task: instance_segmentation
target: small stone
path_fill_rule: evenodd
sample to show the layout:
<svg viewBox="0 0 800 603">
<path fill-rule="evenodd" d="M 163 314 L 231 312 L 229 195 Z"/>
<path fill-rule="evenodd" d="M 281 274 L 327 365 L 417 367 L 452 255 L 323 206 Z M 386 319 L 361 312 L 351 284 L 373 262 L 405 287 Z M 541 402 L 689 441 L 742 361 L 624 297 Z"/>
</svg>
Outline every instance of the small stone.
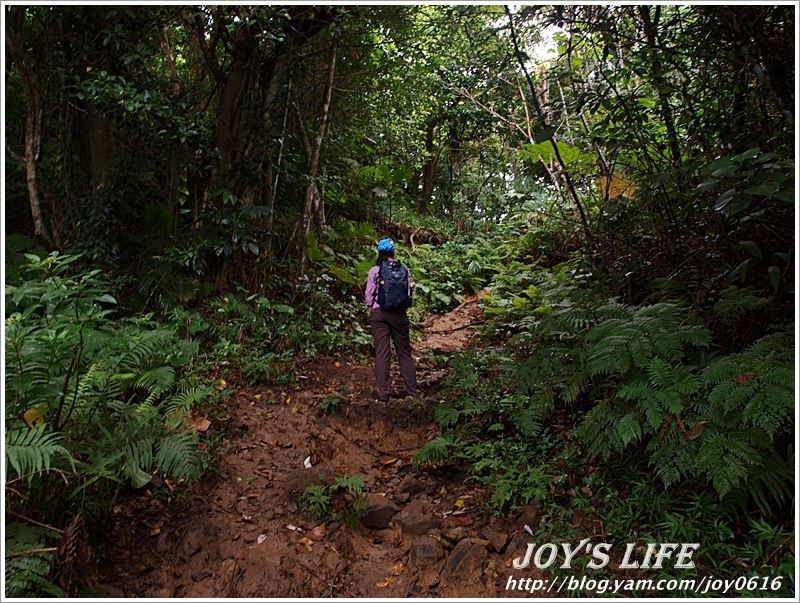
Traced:
<svg viewBox="0 0 800 603">
<path fill-rule="evenodd" d="M 463 527 L 470 526 L 474 524 L 474 518 L 469 515 L 465 515 L 455 516 L 451 515 L 444 520 L 443 525 L 447 528 L 459 527 Z"/>
<path fill-rule="evenodd" d="M 363 511 L 361 517 L 361 521 L 364 526 L 371 529 L 385 529 L 398 511 L 398 507 L 384 496 L 377 494 L 369 494 Z"/>
<path fill-rule="evenodd" d="M 498 553 L 502 553 L 508 541 L 508 535 L 487 527 L 480 534 L 487 540 L 488 540 L 493 550 Z"/>
<path fill-rule="evenodd" d="M 458 526 L 445 529 L 442 534 L 443 538 L 453 544 L 456 544 L 467 536 L 467 530 L 463 527 Z"/>
<path fill-rule="evenodd" d="M 425 535 L 429 530 L 441 527 L 441 520 L 435 517 L 423 514 L 419 512 L 407 509 L 397 514 L 395 518 L 396 523 L 402 527 L 404 534 Z"/>
<path fill-rule="evenodd" d="M 419 566 L 429 566 L 434 564 L 440 560 L 444 555 L 444 550 L 440 543 L 436 540 L 427 536 L 423 536 L 411 547 L 411 559 Z"/>
<path fill-rule="evenodd" d="M 195 582 L 199 582 L 213 575 L 212 571 L 205 570 L 191 575 L 191 579 Z"/>
<path fill-rule="evenodd" d="M 425 485 L 416 478 L 412 476 L 407 476 L 403 481 L 398 488 L 398 492 L 403 493 L 408 493 L 410 496 L 421 492 L 425 489 Z"/>
<path fill-rule="evenodd" d="M 487 555 L 487 551 L 486 546 L 488 541 L 476 538 L 465 538 L 459 542 L 450 554 L 445 564 L 445 573 L 449 584 L 462 584 L 468 582 L 481 574 L 483 563 Z"/>
</svg>

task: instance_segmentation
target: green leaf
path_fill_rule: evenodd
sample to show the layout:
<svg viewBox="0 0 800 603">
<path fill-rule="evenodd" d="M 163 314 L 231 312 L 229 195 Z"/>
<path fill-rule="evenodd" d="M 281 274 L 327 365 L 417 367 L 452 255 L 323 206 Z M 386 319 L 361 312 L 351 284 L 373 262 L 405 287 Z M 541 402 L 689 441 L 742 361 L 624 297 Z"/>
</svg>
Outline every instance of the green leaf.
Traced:
<svg viewBox="0 0 800 603">
<path fill-rule="evenodd" d="M 714 205 L 714 209 L 718 211 L 724 211 L 726 207 L 730 202 L 733 198 L 737 190 L 735 187 L 734 187 L 727 190 L 720 195 Z"/>
<path fill-rule="evenodd" d="M 740 241 L 737 245 L 746 251 L 752 256 L 758 259 L 762 259 L 763 255 L 761 250 L 757 244 L 753 241 L 750 240 L 746 241 Z"/>
<path fill-rule="evenodd" d="M 716 178 L 728 177 L 735 173 L 738 169 L 738 165 L 731 160 L 726 158 L 727 159 L 720 160 L 719 166 L 711 172 L 711 175 Z"/>
<path fill-rule="evenodd" d="M 777 291 L 779 287 L 780 281 L 780 269 L 776 266 L 773 265 L 768 268 L 768 276 L 770 284 L 775 291 Z"/>
<path fill-rule="evenodd" d="M 354 285 L 358 283 L 358 279 L 354 276 L 344 269 L 338 266 L 330 266 L 328 270 L 336 279 L 345 284 L 350 285 Z"/>
<path fill-rule="evenodd" d="M 699 184 L 696 188 L 697 191 L 702 192 L 713 188 L 717 186 L 720 180 L 717 179 L 710 179 Z"/>
<path fill-rule="evenodd" d="M 99 297 L 95 298 L 95 301 L 101 302 L 105 303 L 116 304 L 118 303 L 116 299 L 111 295 L 106 293 L 99 296 Z"/>
<path fill-rule="evenodd" d="M 760 147 L 754 147 L 732 157 L 732 160 L 739 163 L 752 159 L 758 156 L 761 152 Z"/>
<path fill-rule="evenodd" d="M 282 314 L 293 315 L 295 311 L 293 307 L 283 304 L 275 304 L 273 307 L 276 311 Z"/>
<path fill-rule="evenodd" d="M 746 193 L 756 196 L 765 196 L 769 197 L 777 193 L 780 189 L 779 183 L 772 181 L 766 181 L 746 189 Z"/>
</svg>

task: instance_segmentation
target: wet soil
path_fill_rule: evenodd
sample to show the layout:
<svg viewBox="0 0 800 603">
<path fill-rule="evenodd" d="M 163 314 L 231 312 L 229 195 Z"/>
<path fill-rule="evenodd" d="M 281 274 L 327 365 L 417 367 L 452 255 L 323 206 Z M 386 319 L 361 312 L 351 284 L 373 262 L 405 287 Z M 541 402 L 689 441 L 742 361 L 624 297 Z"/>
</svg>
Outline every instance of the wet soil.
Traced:
<svg viewBox="0 0 800 603">
<path fill-rule="evenodd" d="M 430 419 L 430 407 L 446 370 L 436 365 L 430 351 L 452 351 L 468 346 L 473 324 L 482 320 L 475 296 L 450 313 L 426 322 L 424 339 L 415 346 L 419 382 L 429 398 L 416 406 L 395 397 L 386 403 L 376 401 L 371 363 L 324 357 L 302 366 L 297 383 L 289 387 L 243 386 L 226 403 L 225 415 L 214 419 L 204 437 L 222 439 L 217 469 L 189 487 L 167 483 L 122 500 L 114 508 L 114 521 L 98 549 L 102 592 L 118 596 L 158 597 L 303 597 L 504 596 L 513 558 L 524 553 L 526 537 L 519 518 L 496 519 L 481 509 L 482 495 L 453 468 L 434 468 L 412 464 L 413 455 L 439 431 Z M 297 497 L 309 484 L 322 483 L 337 475 L 361 475 L 367 493 L 380 494 L 399 511 L 385 529 L 366 528 L 355 516 L 348 522 L 317 522 L 304 512 Z M 318 401 L 329 396 L 339 397 L 340 409 L 333 415 L 321 414 Z M 174 502 L 163 504 L 167 492 Z"/>
</svg>

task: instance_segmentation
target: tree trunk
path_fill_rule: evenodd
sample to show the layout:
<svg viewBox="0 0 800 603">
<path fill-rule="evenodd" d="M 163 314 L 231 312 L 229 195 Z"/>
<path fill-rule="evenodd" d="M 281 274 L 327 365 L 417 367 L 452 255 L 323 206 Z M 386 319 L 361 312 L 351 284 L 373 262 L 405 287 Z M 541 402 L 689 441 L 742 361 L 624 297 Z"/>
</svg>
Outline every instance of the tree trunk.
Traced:
<svg viewBox="0 0 800 603">
<path fill-rule="evenodd" d="M 240 153 L 239 129 L 242 107 L 250 82 L 250 66 L 254 60 L 254 54 L 258 51 L 252 31 L 246 26 L 239 26 L 236 31 L 231 52 L 231 64 L 224 77 L 219 98 L 217 125 L 215 137 L 220 153 L 220 159 L 215 163 L 214 176 L 215 183 L 231 188 L 228 177 L 232 175 L 232 168 Z"/>
<path fill-rule="evenodd" d="M 24 50 L 21 39 L 21 31 L 24 7 L 17 7 L 9 12 L 6 30 L 6 44 L 8 53 L 16 64 L 19 71 L 26 101 L 26 121 L 24 137 L 24 155 L 20 158 L 25 168 L 26 185 L 35 235 L 52 247 L 54 243 L 43 217 L 39 196 L 37 164 L 41 148 L 41 140 L 43 113 L 43 103 L 38 79 L 32 59 Z"/>
<path fill-rule="evenodd" d="M 656 22 L 651 21 L 649 6 L 639 6 L 638 10 L 649 47 L 648 53 L 655 86 L 658 98 L 661 117 L 667 131 L 667 136 L 673 165 L 677 170 L 682 166 L 681 151 L 674 120 L 669 103 L 669 95 L 663 73 L 663 67 L 659 58 L 659 50 L 657 50 L 657 34 L 656 29 L 660 13 L 661 7 L 656 5 Z"/>
<path fill-rule="evenodd" d="M 423 167 L 422 176 L 422 189 L 419 194 L 417 206 L 419 212 L 425 214 L 429 214 L 429 207 L 432 196 L 436 159 L 434 151 L 435 133 L 437 123 L 435 119 L 431 118 L 428 122 L 426 132 L 426 141 L 425 145 L 426 155 L 426 161 Z"/>
<path fill-rule="evenodd" d="M 268 203 L 268 211 L 266 221 L 266 227 L 269 239 L 269 246 L 271 249 L 273 236 L 275 203 L 277 195 L 280 172 L 282 164 L 284 146 L 287 133 L 288 118 L 291 101 L 292 78 L 290 77 L 288 84 L 281 130 L 277 160 L 273 169 L 270 162 L 269 198 Z M 274 168 L 274 177 L 272 177 L 272 172 Z"/>
<path fill-rule="evenodd" d="M 308 259 L 307 250 L 312 219 L 321 206 L 316 179 L 319 171 L 321 150 L 329 115 L 335 74 L 338 40 L 334 38 L 331 50 L 326 85 L 324 92 L 322 112 L 313 145 L 310 146 L 307 175 L 309 181 L 305 193 L 303 211 L 301 219 L 301 230 L 299 240 L 299 260 L 298 264 L 300 275 L 306 274 L 308 267 Z M 302 127 L 302 116 L 298 114 Z"/>
<path fill-rule="evenodd" d="M 41 100 L 35 83 L 25 84 L 26 94 L 27 110 L 25 134 L 25 148 L 24 161 L 26 177 L 26 182 L 32 219 L 34 224 L 34 234 L 46 241 L 50 246 L 54 243 L 44 222 L 39 197 L 37 174 L 37 163 L 41 142 L 41 133 L 42 113 Z"/>
</svg>

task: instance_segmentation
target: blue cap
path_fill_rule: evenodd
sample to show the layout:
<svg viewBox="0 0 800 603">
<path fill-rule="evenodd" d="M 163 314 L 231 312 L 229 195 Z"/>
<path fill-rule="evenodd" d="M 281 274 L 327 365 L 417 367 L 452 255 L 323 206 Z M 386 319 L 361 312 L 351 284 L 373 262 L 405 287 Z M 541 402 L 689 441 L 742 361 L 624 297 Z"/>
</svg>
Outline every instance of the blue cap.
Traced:
<svg viewBox="0 0 800 603">
<path fill-rule="evenodd" d="M 390 238 L 384 238 L 378 242 L 377 246 L 378 252 L 389 252 L 394 251 L 395 247 L 394 241 Z"/>
</svg>

